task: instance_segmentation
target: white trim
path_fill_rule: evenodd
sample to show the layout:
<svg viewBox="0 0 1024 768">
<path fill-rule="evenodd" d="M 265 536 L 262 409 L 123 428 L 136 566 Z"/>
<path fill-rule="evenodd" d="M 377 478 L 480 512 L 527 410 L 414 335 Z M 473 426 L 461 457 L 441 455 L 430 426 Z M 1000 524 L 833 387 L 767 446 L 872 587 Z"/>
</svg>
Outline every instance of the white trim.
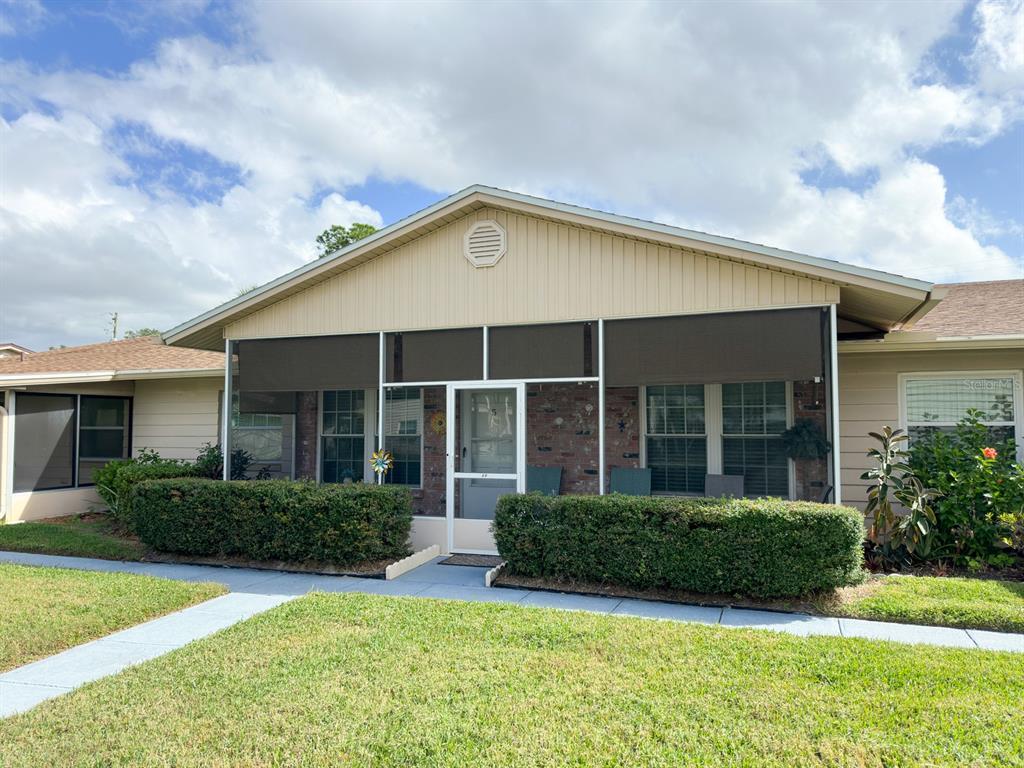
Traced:
<svg viewBox="0 0 1024 768">
<path fill-rule="evenodd" d="M 598 495 L 606 495 L 606 476 L 607 472 L 606 463 L 606 396 L 605 365 L 605 344 L 604 319 L 599 317 L 598 322 L 598 420 L 598 456 L 599 469 L 598 473 L 599 485 Z"/>
<path fill-rule="evenodd" d="M 1024 461 L 1024 372 L 1016 369 L 1001 370 L 935 371 L 913 372 L 902 372 L 898 374 L 898 416 L 900 428 L 909 433 L 906 397 L 906 381 L 912 379 L 967 379 L 1008 378 L 1013 381 L 1012 390 L 1013 394 L 1014 418 L 1013 422 L 994 422 L 994 426 L 1014 426 L 1018 461 Z M 930 426 L 955 426 L 956 422 L 932 422 Z"/>
<path fill-rule="evenodd" d="M 485 325 L 482 328 L 482 338 L 483 342 L 482 355 L 482 379 L 486 382 L 489 378 L 489 326 Z"/>
<path fill-rule="evenodd" d="M 384 410 L 386 402 L 384 387 L 386 376 L 386 365 L 385 361 L 386 347 L 385 333 L 379 330 L 378 361 L 378 373 L 377 418 L 377 440 L 376 445 L 378 451 L 383 451 L 385 442 L 384 427 Z M 379 485 L 383 485 L 383 474 L 378 474 L 376 480 Z"/>
<path fill-rule="evenodd" d="M 445 473 L 446 491 L 446 523 L 447 551 L 452 552 L 454 544 L 454 509 L 455 479 L 454 475 L 455 465 L 455 403 L 456 399 L 454 386 L 450 384 L 446 388 L 446 469 Z"/>
<path fill-rule="evenodd" d="M 829 337 L 830 363 L 828 379 L 829 383 L 829 408 L 831 412 L 831 465 L 833 500 L 836 505 L 840 505 L 842 501 L 841 486 L 842 482 L 840 437 L 841 431 L 839 408 L 838 329 L 836 306 L 832 304 L 829 309 Z"/>
<path fill-rule="evenodd" d="M 232 360 L 232 341 L 226 338 L 225 343 L 224 386 L 222 398 L 222 451 L 223 459 L 222 480 L 230 480 L 231 454 L 231 424 L 233 396 L 232 375 L 233 371 Z"/>
<path fill-rule="evenodd" d="M 3 409 L 7 412 L 3 421 L 4 433 L 0 435 L 0 482 L 0 521 L 6 520 L 13 508 L 14 459 L 15 445 L 15 428 L 16 394 L 13 390 L 6 390 Z"/>
</svg>

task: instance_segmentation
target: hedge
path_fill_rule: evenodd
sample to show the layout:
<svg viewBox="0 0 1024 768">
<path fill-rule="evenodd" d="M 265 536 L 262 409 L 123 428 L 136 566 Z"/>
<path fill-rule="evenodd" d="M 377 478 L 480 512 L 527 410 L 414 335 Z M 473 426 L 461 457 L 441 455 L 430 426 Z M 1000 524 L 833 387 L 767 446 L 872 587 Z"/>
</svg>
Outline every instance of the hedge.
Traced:
<svg viewBox="0 0 1024 768">
<path fill-rule="evenodd" d="M 135 459 L 111 461 L 94 472 L 93 479 L 99 494 L 108 507 L 112 516 L 120 523 L 130 530 L 134 530 L 134 521 L 132 511 L 132 490 L 138 483 L 149 480 L 171 478 L 194 477 L 199 471 L 196 465 L 185 461 L 166 459 L 151 460 L 141 463 Z"/>
<path fill-rule="evenodd" d="M 345 565 L 407 556 L 412 517 L 411 496 L 406 488 L 363 484 L 319 486 L 311 482 L 279 480 L 261 481 L 229 481 L 188 478 L 142 482 L 134 488 L 132 502 L 136 532 L 143 543 L 159 551 L 191 555 L 228 557 L 236 556 L 254 560 L 310 561 Z"/>
<path fill-rule="evenodd" d="M 857 583 L 862 573 L 864 524 L 862 514 L 853 508 L 775 499 L 715 499 L 639 497 L 614 494 L 606 496 L 548 496 L 529 494 L 504 496 L 498 500 L 494 528 L 497 546 L 511 573 L 531 577 L 596 582 L 640 589 L 667 588 L 696 592 L 771 597 L 795 596 Z"/>
</svg>

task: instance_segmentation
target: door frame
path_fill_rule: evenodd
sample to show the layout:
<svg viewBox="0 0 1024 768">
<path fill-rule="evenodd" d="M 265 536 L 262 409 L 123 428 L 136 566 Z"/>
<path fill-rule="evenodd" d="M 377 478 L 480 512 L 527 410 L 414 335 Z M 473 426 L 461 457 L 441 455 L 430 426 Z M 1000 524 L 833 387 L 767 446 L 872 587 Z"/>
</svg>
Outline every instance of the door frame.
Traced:
<svg viewBox="0 0 1024 768">
<path fill-rule="evenodd" d="M 526 489 L 526 422 L 525 381 L 482 381 L 471 381 L 449 382 L 446 386 L 446 500 L 447 539 L 448 551 L 452 553 L 481 554 L 495 554 L 496 550 L 473 550 L 454 547 L 456 518 L 455 513 L 455 482 L 460 479 L 483 479 L 516 480 L 516 493 L 524 493 Z M 460 472 L 455 472 L 455 448 L 457 416 L 461 391 L 487 389 L 501 390 L 514 389 L 516 394 L 516 472 L 507 474 Z"/>
</svg>

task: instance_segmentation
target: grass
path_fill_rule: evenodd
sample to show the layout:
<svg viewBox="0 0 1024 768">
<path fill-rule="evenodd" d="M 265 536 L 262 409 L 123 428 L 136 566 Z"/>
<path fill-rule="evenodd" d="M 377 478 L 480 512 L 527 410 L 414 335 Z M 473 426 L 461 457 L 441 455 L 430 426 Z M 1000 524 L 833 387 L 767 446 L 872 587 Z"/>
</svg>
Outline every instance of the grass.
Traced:
<svg viewBox="0 0 1024 768">
<path fill-rule="evenodd" d="M 0 525 L 0 550 L 87 557 L 116 560 L 140 560 L 143 554 L 143 546 L 136 540 L 119 535 L 109 519 L 104 514 L 55 518 L 50 520 L 9 525 Z"/>
<path fill-rule="evenodd" d="M 107 573 L 0 564 L 0 671 L 8 670 L 76 645 L 215 596 L 225 591 L 220 585 L 205 583 L 187 583 L 131 574 Z"/>
<path fill-rule="evenodd" d="M 955 649 L 925 648 L 842 638 L 797 638 L 781 634 L 498 605 L 356 595 L 312 594 L 174 652 L 0 722 L 1 765 L 207 766 L 728 765 L 773 766 L 1024 766 L 1024 655 Z"/>
<path fill-rule="evenodd" d="M 908 623 L 994 630 L 1012 632 L 1024 632 L 1024 583 L 982 579 L 893 575 L 873 579 L 858 587 L 841 590 L 835 602 L 821 606 L 822 612 L 843 616 Z"/>
</svg>

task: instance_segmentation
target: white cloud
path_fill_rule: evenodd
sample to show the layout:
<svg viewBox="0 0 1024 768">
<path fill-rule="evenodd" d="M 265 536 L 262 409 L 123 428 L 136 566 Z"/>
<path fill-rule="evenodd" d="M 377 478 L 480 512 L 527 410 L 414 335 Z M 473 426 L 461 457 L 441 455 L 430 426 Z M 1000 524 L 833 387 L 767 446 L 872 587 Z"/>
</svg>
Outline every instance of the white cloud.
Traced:
<svg viewBox="0 0 1024 768">
<path fill-rule="evenodd" d="M 589 5 L 485 4 L 389 5 L 251 3 L 236 7 L 240 41 L 229 47 L 199 37 L 172 39 L 120 76 L 70 71 L 37 72 L 11 64 L 0 75 L 6 99 L 22 110 L 36 99 L 58 106 L 59 118 L 29 113 L 8 127 L 23 146 L 3 181 L 8 272 L 28 270 L 46 231 L 109 253 L 139 252 L 130 280 L 145 281 L 151 264 L 165 271 L 174 288 L 138 306 L 167 320 L 132 324 L 170 325 L 247 285 L 268 279 L 312 256 L 312 238 L 329 223 L 380 222 L 377 213 L 335 192 L 311 207 L 320 189 L 343 189 L 373 176 L 408 180 L 440 192 L 479 182 L 585 203 L 927 278 L 949 279 L 1021 274 L 1021 264 L 985 241 L 993 232 L 983 217 L 960 215 L 937 168 L 915 158 L 921 150 L 951 142 L 982 143 L 1021 117 L 1018 91 L 1021 3 L 982 2 L 975 11 L 979 39 L 970 60 L 973 82 L 951 84 L 924 70 L 927 53 L 952 29 L 961 7 L 952 3 Z M 122 158 L 126 121 L 168 142 L 180 142 L 240 170 L 240 180 L 217 201 L 190 204 L 164 185 L 142 189 L 116 182 L 133 174 Z M 25 302 L 2 308 L 0 336 L 46 333 L 50 315 Z M 819 189 L 800 177 L 824 165 L 876 179 L 867 187 Z M 143 135 L 134 151 L 165 151 Z M 84 298 L 94 317 L 110 304 Z M 100 254 L 86 250 L 81 271 Z M 75 297 L 72 280 L 61 295 Z"/>
</svg>

